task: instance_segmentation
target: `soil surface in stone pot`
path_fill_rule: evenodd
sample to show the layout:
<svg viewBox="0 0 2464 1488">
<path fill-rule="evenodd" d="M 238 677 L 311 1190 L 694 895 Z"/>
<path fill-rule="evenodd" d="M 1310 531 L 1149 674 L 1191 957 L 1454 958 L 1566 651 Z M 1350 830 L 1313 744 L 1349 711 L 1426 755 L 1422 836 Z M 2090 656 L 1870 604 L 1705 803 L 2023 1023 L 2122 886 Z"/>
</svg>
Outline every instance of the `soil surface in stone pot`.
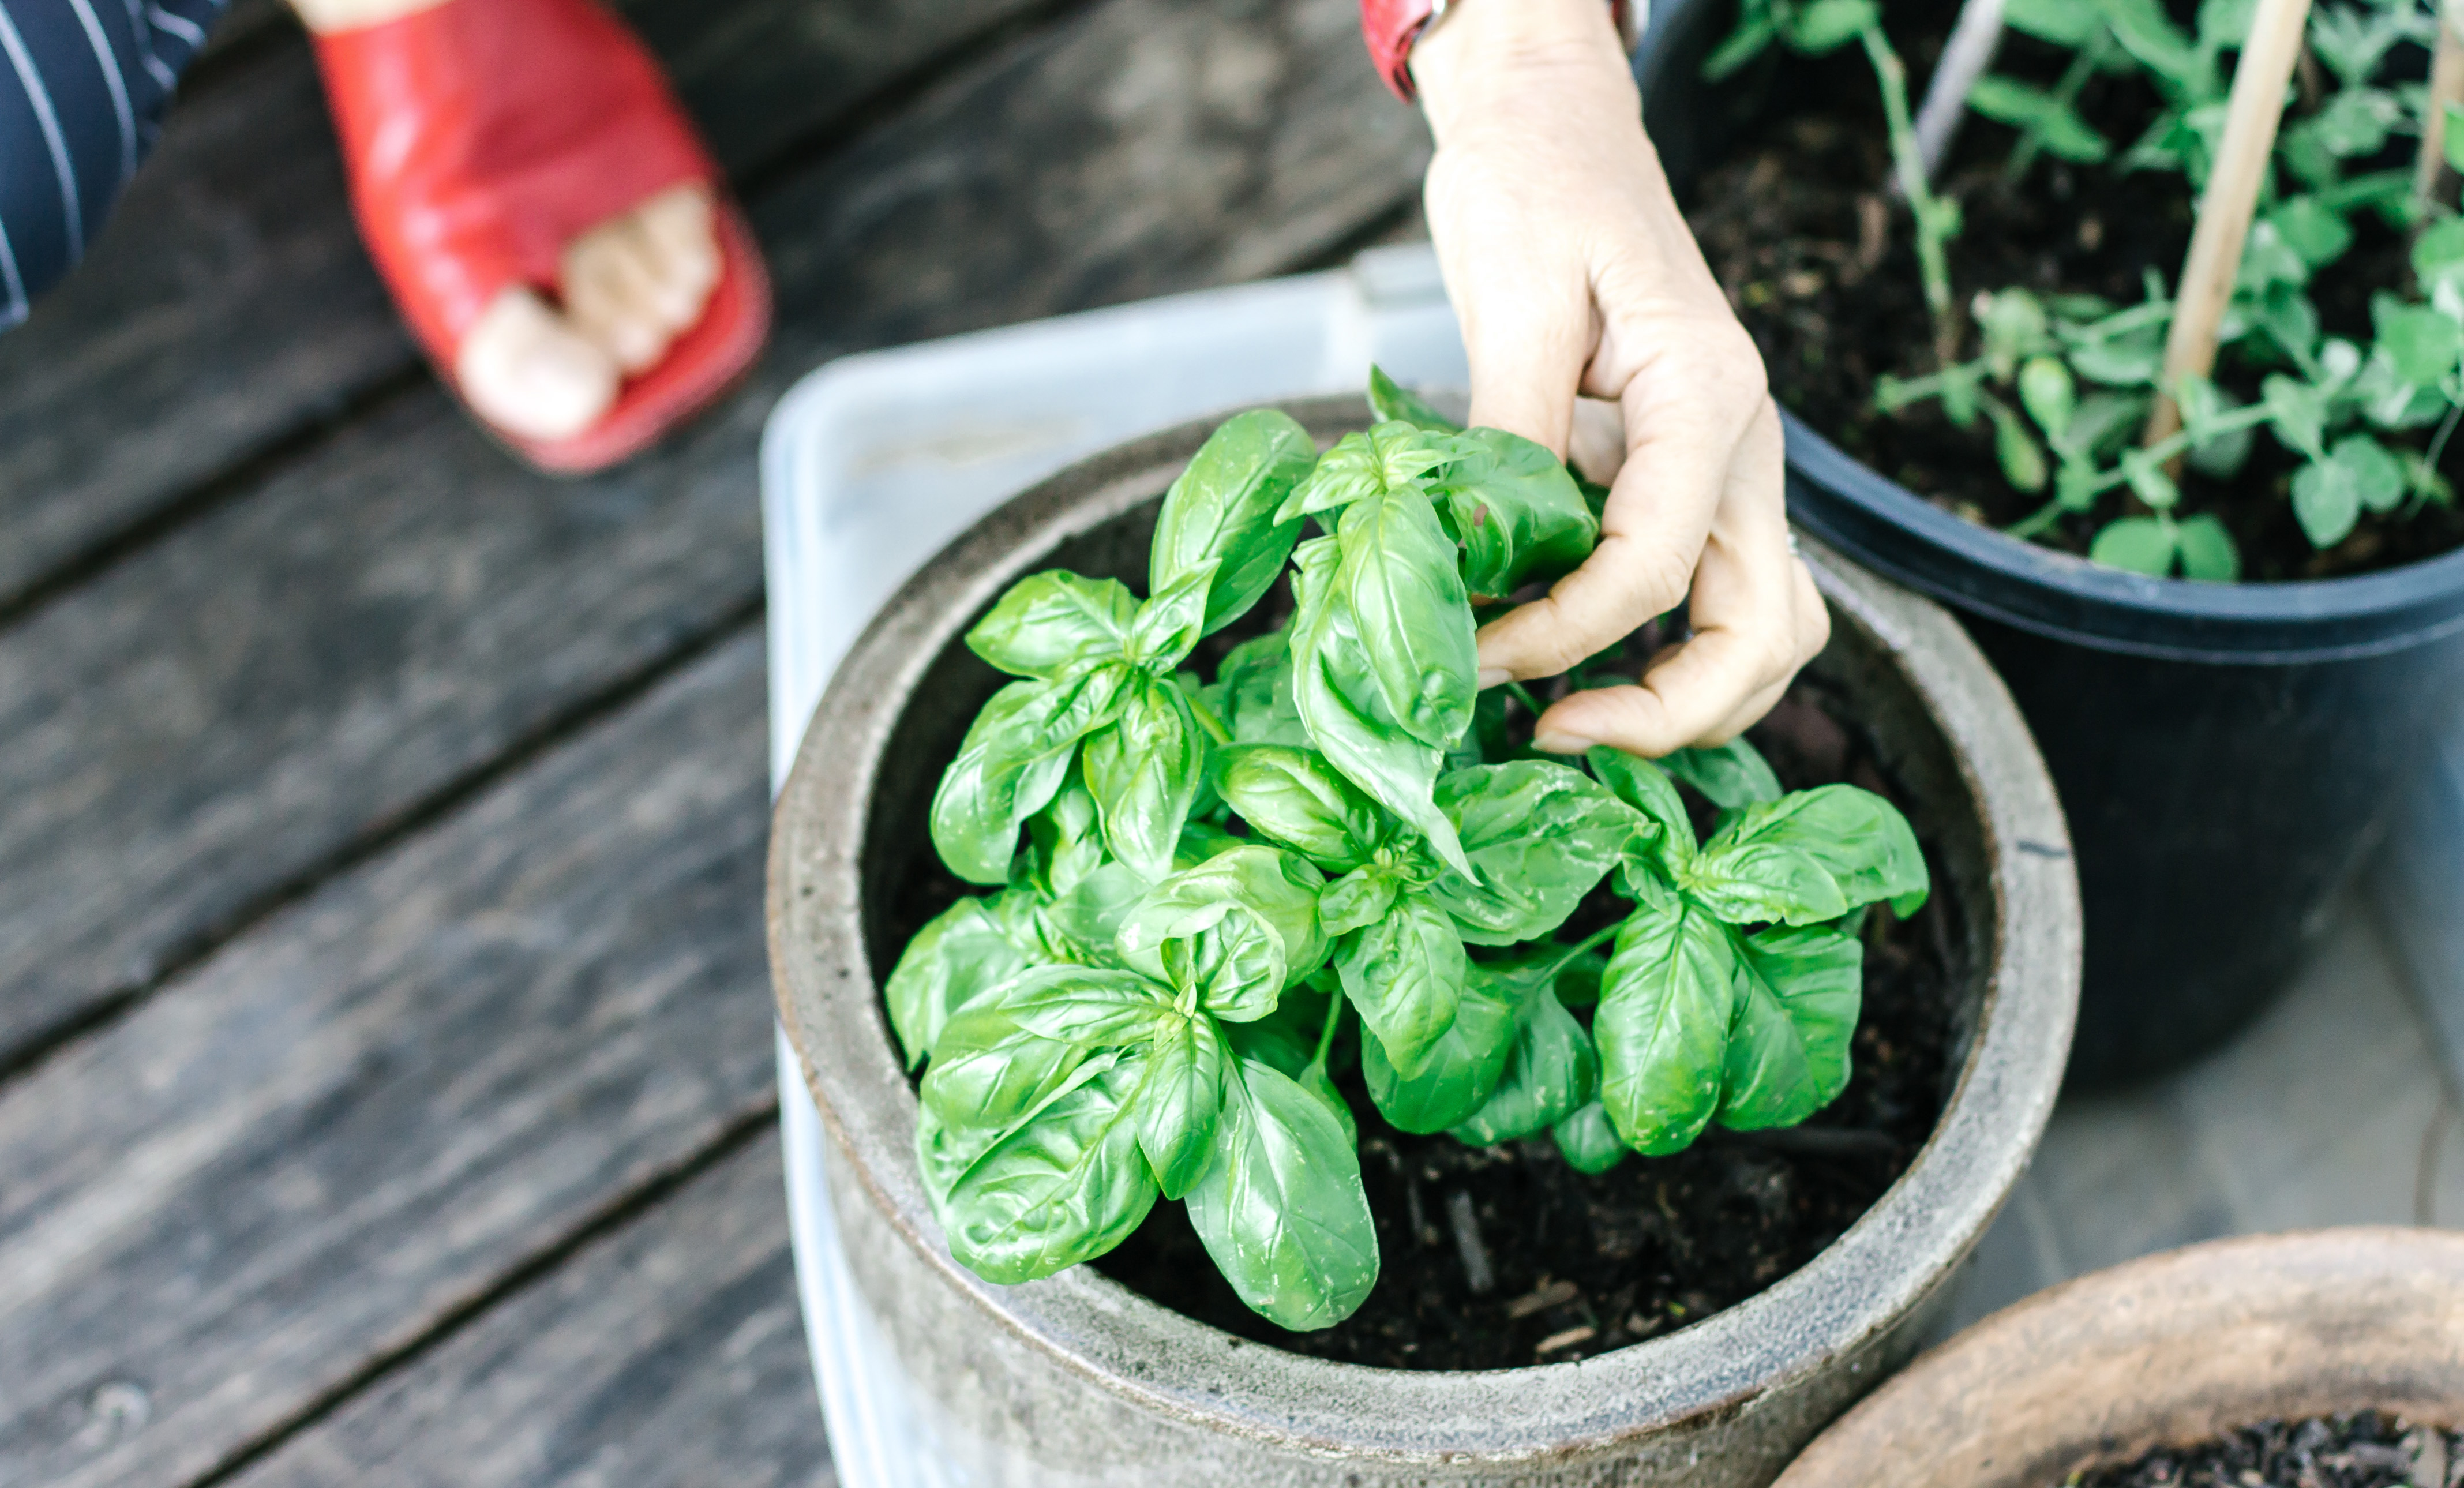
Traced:
<svg viewBox="0 0 2464 1488">
<path fill-rule="evenodd" d="M 2135 1461 L 2073 1475 L 2061 1488 L 2453 1488 L 2464 1483 L 2464 1433 L 2414 1426 L 2377 1411 L 2351 1415 L 2256 1424 L 2202 1444 L 2153 1450 Z"/>
<path fill-rule="evenodd" d="M 1906 208 L 1892 199 L 1887 135 L 1872 71 L 1852 46 L 1816 60 L 1780 53 L 1706 91 L 1705 101 L 1750 112 L 1741 131 L 1688 192 L 1689 217 L 1711 264 L 1764 354 L 1776 398 L 1859 460 L 1943 508 L 2000 529 L 2021 521 L 2046 499 L 2014 490 L 2001 475 L 1990 423 L 1955 428 L 1934 403 L 1885 414 L 1873 402 L 1881 377 L 1918 378 L 1938 369 Z M 2181 174 L 2039 161 L 2016 189 L 2002 180 L 2013 131 L 1971 115 L 1936 185 L 1962 207 L 1966 225 L 1948 248 L 1956 299 L 2006 288 L 2099 295 L 2124 306 L 2141 301 L 2145 270 L 2177 277 L 2192 232 L 2194 196 Z M 2220 516 L 2240 546 L 2245 581 L 2331 578 L 2401 566 L 2464 545 L 2464 506 L 2430 507 L 2411 517 L 2365 514 L 2351 535 L 2324 552 L 2314 548 L 2295 519 L 2287 492 L 2300 460 L 2262 432 L 2246 465 L 2228 482 L 2183 472 L 2183 510 Z M 2409 284 L 2409 236 L 2365 213 L 2354 249 L 2310 283 L 2326 333 L 2371 344 L 2371 295 Z M 2141 75 L 2099 76 L 2079 99 L 2079 113 L 2110 141 L 2138 141 L 2160 113 L 2160 100 Z M 1953 0 L 1894 0 L 1886 11 L 1891 33 L 1921 91 L 1958 8 Z M 2069 55 L 2016 33 L 2006 38 L 1993 71 L 2041 88 L 2052 85 Z M 2083 555 L 2098 526 L 2120 512 L 2109 497 L 2094 517 L 2068 515 L 2038 541 Z M 2228 366 L 2218 381 L 2239 402 L 2255 401 L 2260 374 Z M 2464 437 L 2448 441 L 2440 470 L 2464 489 Z M 2430 445 L 2435 427 L 2383 437 L 2418 448 Z M 2168 7 L 2186 21 L 2195 7 L 2176 2 Z M 1975 354 L 1972 326 L 1962 355 Z"/>
<path fill-rule="evenodd" d="M 1663 1335 L 1749 1298 L 1806 1264 L 1861 1216 L 1914 1161 L 1947 1104 L 1954 994 L 1948 968 L 1960 930 L 1949 877 L 1935 863 L 1933 898 L 1905 922 L 1877 908 L 1866 930 L 1864 996 L 1850 1082 L 1838 1099 L 1798 1128 L 1745 1134 L 1712 1128 L 1686 1152 L 1660 1159 L 1632 1156 L 1605 1175 L 1587 1176 L 1568 1165 L 1548 1136 L 1485 1149 L 1396 1129 L 1375 1111 L 1353 1057 L 1339 1079 L 1360 1126 L 1363 1178 L 1380 1242 L 1381 1275 L 1364 1305 L 1339 1326 L 1309 1334 L 1285 1331 L 1245 1307 L 1204 1252 L 1179 1203 L 1158 1203 L 1143 1229 L 1094 1266 L 1157 1302 L 1239 1337 L 1337 1362 L 1409 1369 L 1476 1370 L 1573 1361 Z M 1805 677 L 1750 738 L 1791 790 L 1846 781 L 1908 806 L 1908 795 L 1880 770 L 1846 700 Z M 927 854 L 899 886 L 887 923 L 894 945 L 969 891 Z M 1288 613 L 1288 589 L 1279 589 L 1249 618 L 1206 641 L 1193 663 L 1210 675 L 1225 651 Z M 1668 637 L 1650 626 L 1630 638 L 1621 659 L 1592 667 L 1594 683 L 1632 677 Z M 1628 912 L 1603 886 L 1563 927 L 1569 936 L 1614 923 Z M 1715 812 L 1687 788 L 1699 833 L 1707 836 Z M 1509 703 L 1507 725 L 1528 741 L 1533 717 Z"/>
</svg>

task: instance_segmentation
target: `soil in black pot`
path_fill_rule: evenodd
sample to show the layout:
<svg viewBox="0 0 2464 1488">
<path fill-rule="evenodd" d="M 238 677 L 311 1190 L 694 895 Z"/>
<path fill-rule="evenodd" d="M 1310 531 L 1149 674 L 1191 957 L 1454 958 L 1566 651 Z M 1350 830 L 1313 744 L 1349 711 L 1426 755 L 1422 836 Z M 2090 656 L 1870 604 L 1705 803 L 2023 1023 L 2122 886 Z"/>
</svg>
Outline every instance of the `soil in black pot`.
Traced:
<svg viewBox="0 0 2464 1488">
<path fill-rule="evenodd" d="M 2413 1426 L 2377 1411 L 2352 1415 L 2258 1424 L 2192 1447 L 2157 1449 L 2131 1463 L 2071 1475 L 2061 1488 L 2464 1488 L 2464 1433 Z"/>
<path fill-rule="evenodd" d="M 1954 428 L 1935 403 L 1883 414 L 1873 402 L 1881 376 L 1919 377 L 1938 369 L 1907 212 L 1890 197 L 1887 136 L 1873 75 L 1855 47 L 1816 60 L 1780 53 L 1707 91 L 1704 102 L 1732 127 L 1727 146 L 1688 192 L 1689 218 L 1716 273 L 1762 350 L 1777 399 L 1862 462 L 1945 509 L 1999 528 L 2035 512 L 2045 498 L 2014 490 L 2001 475 L 1989 424 Z M 2193 225 L 2193 196 L 2181 175 L 2040 162 L 2015 189 L 2001 174 L 2013 131 L 1971 116 L 1937 185 L 1963 207 L 1966 227 L 1948 249 L 1956 300 L 1964 305 L 1980 291 L 2086 292 L 2135 304 L 2150 267 L 2169 284 L 2179 274 Z M 2246 580 L 2275 581 L 2330 577 L 2398 566 L 2464 545 L 2464 508 L 2432 506 L 2412 517 L 2369 515 L 2335 548 L 2315 550 L 2294 518 L 2288 493 L 2299 459 L 2262 432 L 2247 465 L 2229 482 L 2183 473 L 2183 510 L 2219 515 L 2240 546 Z M 2409 283 L 2409 239 L 2373 216 L 2360 217 L 2358 245 L 2310 285 L 2327 332 L 2370 344 L 2370 295 Z M 2079 99 L 2079 111 L 2110 140 L 2136 141 L 2160 111 L 2156 93 L 2136 75 L 2096 78 Z M 1951 0 L 1896 0 L 1887 11 L 1892 34 L 1920 91 L 1958 8 Z M 2068 55 L 2015 34 L 2005 41 L 1995 71 L 2041 86 L 2051 84 Z M 2123 511 L 2109 497 L 2093 516 L 2068 515 L 2040 541 L 2083 555 L 2099 525 Z M 2260 374 L 2226 368 L 2219 383 L 2242 402 L 2255 400 Z M 2441 472 L 2464 488 L 2464 438 L 2449 441 Z M 2434 430 L 2385 437 L 2424 448 Z M 1975 354 L 1972 327 L 1962 354 Z"/>
</svg>

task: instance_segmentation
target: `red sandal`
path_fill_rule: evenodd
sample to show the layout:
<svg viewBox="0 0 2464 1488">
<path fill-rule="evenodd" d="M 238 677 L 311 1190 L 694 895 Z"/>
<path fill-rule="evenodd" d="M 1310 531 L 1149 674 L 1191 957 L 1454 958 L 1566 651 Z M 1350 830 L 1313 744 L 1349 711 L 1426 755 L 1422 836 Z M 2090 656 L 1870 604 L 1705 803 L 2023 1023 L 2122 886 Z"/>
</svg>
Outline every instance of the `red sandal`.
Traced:
<svg viewBox="0 0 2464 1488">
<path fill-rule="evenodd" d="M 717 399 L 752 366 L 771 321 L 769 280 L 749 229 L 646 49 L 592 0 L 446 0 L 443 4 L 375 25 L 317 37 L 316 50 L 350 174 L 354 206 L 366 244 L 418 341 L 450 387 L 463 335 L 506 286 L 527 285 L 554 298 L 562 249 L 580 234 L 679 183 L 707 183 L 717 202 L 714 222 L 723 268 L 698 322 L 675 340 L 656 366 L 627 380 L 613 407 L 592 428 L 562 441 L 534 441 L 481 424 L 542 469 L 568 475 L 599 470 L 632 455 Z"/>
</svg>

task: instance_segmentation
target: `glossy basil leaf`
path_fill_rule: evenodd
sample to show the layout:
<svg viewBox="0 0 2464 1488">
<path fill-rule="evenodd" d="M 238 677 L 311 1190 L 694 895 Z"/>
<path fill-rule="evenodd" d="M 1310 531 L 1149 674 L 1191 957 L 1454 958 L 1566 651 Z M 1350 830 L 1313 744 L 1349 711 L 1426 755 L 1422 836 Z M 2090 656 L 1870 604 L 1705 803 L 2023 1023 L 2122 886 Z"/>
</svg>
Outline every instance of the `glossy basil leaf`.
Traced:
<svg viewBox="0 0 2464 1488">
<path fill-rule="evenodd" d="M 1229 1056 L 1216 1020 L 1202 1013 L 1172 1021 L 1148 1048 L 1144 1083 L 1136 1102 L 1139 1144 L 1165 1198 L 1179 1200 L 1201 1179 L 1214 1158 Z"/>
<path fill-rule="evenodd" d="M 1657 762 L 1665 774 L 1695 788 L 1723 811 L 1740 810 L 1755 803 L 1776 800 L 1786 791 L 1767 762 L 1741 735 L 1723 745 L 1682 749 Z"/>
<path fill-rule="evenodd" d="M 1631 1152 L 1619 1140 L 1601 1102 L 1595 1099 L 1582 1106 L 1554 1126 L 1551 1133 L 1561 1153 L 1572 1166 L 1584 1173 L 1597 1175 L 1612 1170 Z"/>
<path fill-rule="evenodd" d="M 1071 1075 L 1096 1054 L 1140 1045 L 1172 1014 L 1163 988 L 1133 972 L 1065 965 L 1032 967 L 951 1011 L 935 1043 L 920 1097 L 952 1130 L 1006 1126 L 1023 1119 L 1069 1083 Z"/>
<path fill-rule="evenodd" d="M 1405 886 L 1395 873 L 1385 867 L 1374 865 L 1353 871 L 1331 883 L 1319 899 L 1320 926 L 1330 938 L 1338 937 L 1386 918 Z"/>
<path fill-rule="evenodd" d="M 1718 1122 L 1736 1130 L 1794 1125 L 1830 1103 L 1844 1088 L 1850 1075 L 1850 1046 L 1861 1006 L 1862 947 L 1854 937 L 1834 926 L 1778 927 L 1745 940 L 1737 964 L 1738 1003 L 1727 1050 Z"/>
<path fill-rule="evenodd" d="M 1060 1098 L 972 1164 L 953 1185 L 941 1210 L 953 1255 L 985 1280 L 1012 1284 L 1038 1279 L 1106 1254 L 1133 1233 L 1151 1210 L 1160 1191 L 1137 1143 L 1136 1097 L 1143 1075 L 1139 1060 L 1125 1060 Z"/>
<path fill-rule="evenodd" d="M 1338 941 L 1335 964 L 1345 994 L 1396 1070 L 1406 1077 L 1418 1075 L 1455 1018 L 1470 971 L 1470 962 L 1451 920 L 1439 908 L 1415 895 L 1399 895 L 1388 915 Z"/>
<path fill-rule="evenodd" d="M 1615 864 L 1620 849 L 1638 829 L 1638 813 L 1603 786 L 1571 767 L 1548 762 L 1529 761 L 1458 770 L 1438 781 L 1434 798 L 1456 829 L 1477 877 L 1448 870 L 1427 891 L 1432 899 L 1453 917 L 1464 940 L 1474 944 L 1511 945 L 1553 932 Z"/>
<path fill-rule="evenodd" d="M 1100 812 L 1107 846 L 1113 856 L 1152 881 L 1167 876 L 1205 769 L 1205 740 L 1183 694 L 1169 682 L 1139 676 L 1126 689 L 1116 721 L 1086 741 L 1083 765 L 1085 778 Z"/>
<path fill-rule="evenodd" d="M 1009 885 L 1047 899 L 1064 893 L 1107 860 L 1097 806 L 1074 762 L 1049 803 L 1027 819 L 1025 844 L 1012 861 Z"/>
<path fill-rule="evenodd" d="M 1336 528 L 1341 559 L 1337 581 L 1351 612 L 1372 675 L 1392 716 L 1410 736 L 1442 751 L 1467 731 L 1478 692 L 1475 624 L 1451 544 L 1429 501 L 1419 491 L 1404 491 L 1348 505 Z"/>
<path fill-rule="evenodd" d="M 1594 1099 L 1597 1089 L 1597 1057 L 1590 1037 L 1553 994 L 1546 990 L 1526 999 L 1504 1068 L 1486 1101 L 1452 1129 L 1452 1136 L 1471 1145 L 1489 1145 L 1531 1136 L 1559 1124 Z"/>
<path fill-rule="evenodd" d="M 1441 470 L 1431 483 L 1461 546 L 1461 576 L 1470 595 L 1500 600 L 1531 580 L 1551 580 L 1579 566 L 1598 542 L 1599 522 L 1565 464 L 1542 445 L 1500 430 L 1477 427 L 1457 437 L 1455 462 Z"/>
<path fill-rule="evenodd" d="M 1126 865 L 1109 859 L 1086 875 L 1067 891 L 1042 904 L 1034 918 L 1043 949 L 1040 959 L 1110 968 L 1119 966 L 1115 942 L 1121 920 L 1149 888 L 1147 880 Z"/>
<path fill-rule="evenodd" d="M 1725 826 L 1705 848 L 1707 853 L 1741 844 L 1766 844 L 1790 848 L 1814 858 L 1833 876 L 1848 907 L 1885 900 L 1903 918 L 1923 905 L 1929 889 L 1929 874 L 1911 827 L 1899 811 L 1883 798 L 1849 785 L 1831 785 L 1751 807 Z"/>
<path fill-rule="evenodd" d="M 1715 917 L 1733 925 L 1775 922 L 1793 924 L 1815 923 L 1837 918 L 1850 907 L 1834 877 L 1813 855 L 1776 841 L 1724 841 L 1717 835 L 1700 854 L 1675 870 L 1675 884 Z"/>
<path fill-rule="evenodd" d="M 1119 655 L 1140 606 L 1132 591 L 1118 581 L 1090 579 L 1059 570 L 1034 574 L 1014 585 L 966 636 L 967 646 L 994 667 L 1019 677 L 1051 679 L 1087 663 Z"/>
<path fill-rule="evenodd" d="M 1127 965 L 1177 989 L 1195 991 L 1199 1008 L 1230 1022 L 1253 1021 L 1272 1011 L 1284 988 L 1315 971 L 1325 960 L 1327 945 L 1318 924 L 1317 903 L 1324 877 L 1303 858 L 1263 845 L 1245 845 L 1226 852 L 1161 881 L 1129 912 L 1118 930 L 1117 945 Z"/>
<path fill-rule="evenodd" d="M 962 898 L 918 931 L 910 942 L 883 989 L 889 1012 L 911 1069 L 921 1063 L 932 1048 L 951 1011 L 1023 971 L 1028 964 L 979 899 Z"/>
<path fill-rule="evenodd" d="M 1387 421 L 1363 432 L 1349 433 L 1320 457 L 1311 473 L 1276 514 L 1279 523 L 1338 509 L 1370 498 L 1395 494 L 1425 498 L 1424 475 L 1452 457 L 1451 436 L 1428 433 L 1399 421 Z"/>
<path fill-rule="evenodd" d="M 1202 611 L 1202 633 L 1212 633 L 1247 611 L 1272 587 L 1302 530 L 1298 520 L 1279 521 L 1276 513 L 1316 463 L 1316 446 L 1305 429 L 1289 416 L 1275 410 L 1254 410 L 1221 424 L 1167 493 L 1159 514 L 1151 553 L 1150 593 L 1161 593 L 1187 574 L 1213 564 Z"/>
<path fill-rule="evenodd" d="M 1233 1070 L 1219 1128 L 1218 1160 L 1188 1198 L 1188 1216 L 1210 1255 L 1245 1304 L 1278 1325 L 1302 1332 L 1329 1327 L 1354 1313 L 1375 1282 L 1379 1261 L 1375 1227 L 1359 1174 L 1357 1151 L 1327 1106 L 1281 1071 L 1244 1058 Z"/>
<path fill-rule="evenodd" d="M 1511 1054 L 1522 1008 L 1535 973 L 1512 974 L 1473 963 L 1458 999 L 1456 1016 L 1424 1055 L 1419 1068 L 1408 1076 L 1398 1072 L 1376 1037 L 1362 1041 L 1361 1067 L 1373 1100 L 1390 1122 L 1405 1131 L 1424 1134 L 1446 1130 L 1478 1111 L 1496 1089 Z"/>
<path fill-rule="evenodd" d="M 1232 1054 L 1239 1058 L 1265 1062 L 1298 1080 L 1313 1060 L 1330 998 L 1304 985 L 1290 989 L 1268 1016 L 1249 1022 L 1221 1024 L 1219 1029 Z"/>
<path fill-rule="evenodd" d="M 1604 976 L 1592 1032 L 1600 1058 L 1601 1102 L 1624 1144 L 1647 1155 L 1666 1155 L 1689 1146 L 1717 1111 L 1735 997 L 1735 957 L 1728 930 L 1701 909 L 1672 896 L 1656 904 L 1641 904 L 1620 929 Z"/>
<path fill-rule="evenodd" d="M 1221 796 L 1254 832 L 1300 853 L 1329 874 L 1347 874 L 1368 862 L 1383 832 L 1379 808 L 1320 756 L 1303 749 L 1272 745 L 1239 745 L 1217 752 L 1213 773 Z"/>
<path fill-rule="evenodd" d="M 1125 642 L 1127 655 L 1154 677 L 1168 677 L 1199 639 L 1210 589 L 1209 581 L 1214 570 L 1210 562 L 1186 569 L 1166 586 L 1155 590 L 1137 614 Z"/>
<path fill-rule="evenodd" d="M 1416 393 L 1398 384 L 1380 368 L 1373 365 L 1367 397 L 1374 413 L 1380 422 L 1401 421 L 1430 433 L 1448 433 L 1461 432 L 1462 426 L 1444 415 Z"/>
<path fill-rule="evenodd" d="M 1595 746 L 1585 756 L 1595 776 L 1619 798 L 1641 814 L 1645 824 L 1639 834 L 1647 838 L 1647 845 L 1670 862 L 1681 862 L 1693 854 L 1696 844 L 1689 814 L 1672 780 L 1656 763 L 1606 746 Z"/>
<path fill-rule="evenodd" d="M 1445 752 L 1409 736 L 1387 708 L 1336 576 L 1341 557 L 1335 539 L 1326 538 L 1302 544 L 1295 554 L 1298 608 L 1293 633 L 1294 699 L 1311 744 L 1345 778 L 1425 837 L 1439 855 L 1463 872 L 1470 869 L 1452 826 L 1433 801 L 1434 786 Z"/>
<path fill-rule="evenodd" d="M 993 695 L 972 725 L 933 795 L 933 846 L 951 872 L 972 883 L 1005 883 L 1018 847 L 1018 828 L 1058 793 L 1082 739 L 1111 722 L 1120 708 L 1123 690 L 1133 675 L 1124 666 L 1102 666 L 1054 681 L 1013 682 Z"/>
<path fill-rule="evenodd" d="M 1309 729 L 1302 724 L 1300 709 L 1292 700 L 1292 633 L 1279 629 L 1235 646 L 1217 671 L 1215 681 L 1201 695 L 1237 744 L 1274 744 L 1304 750 L 1309 746 Z"/>
</svg>

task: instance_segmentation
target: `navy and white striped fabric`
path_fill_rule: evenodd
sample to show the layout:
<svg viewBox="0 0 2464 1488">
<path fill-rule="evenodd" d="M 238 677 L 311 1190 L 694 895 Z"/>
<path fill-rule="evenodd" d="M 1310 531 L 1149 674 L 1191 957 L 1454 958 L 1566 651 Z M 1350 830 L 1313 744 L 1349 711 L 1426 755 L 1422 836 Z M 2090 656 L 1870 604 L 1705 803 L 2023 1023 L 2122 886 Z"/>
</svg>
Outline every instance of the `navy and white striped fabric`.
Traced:
<svg viewBox="0 0 2464 1488">
<path fill-rule="evenodd" d="M 23 322 L 33 300 L 76 264 L 156 136 L 160 115 L 187 63 L 194 56 L 229 0 L 0 0 L 0 331 Z"/>
</svg>

